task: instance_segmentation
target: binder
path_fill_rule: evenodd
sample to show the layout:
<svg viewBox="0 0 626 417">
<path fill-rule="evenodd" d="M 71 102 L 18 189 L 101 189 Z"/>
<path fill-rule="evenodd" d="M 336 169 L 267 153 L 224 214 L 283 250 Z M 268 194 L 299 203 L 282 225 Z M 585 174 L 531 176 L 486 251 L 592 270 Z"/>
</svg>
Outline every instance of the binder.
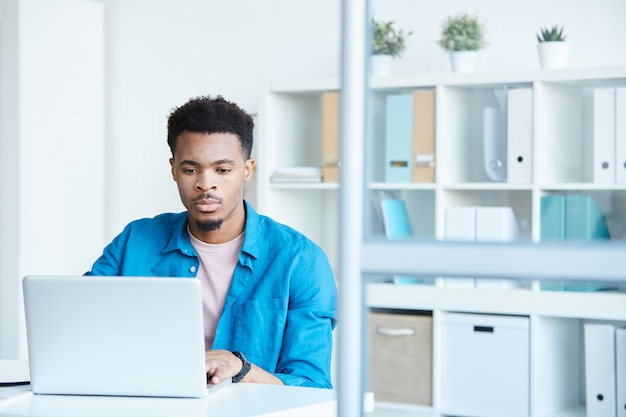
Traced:
<svg viewBox="0 0 626 417">
<path fill-rule="evenodd" d="M 585 323 L 584 328 L 585 367 L 586 383 L 586 417 L 616 417 L 616 394 L 615 389 L 616 381 L 615 358 L 615 328 L 609 324 Z"/>
<path fill-rule="evenodd" d="M 552 194 L 541 197 L 540 204 L 541 211 L 540 216 L 540 241 L 563 241 L 565 238 L 565 196 L 556 194 Z"/>
<path fill-rule="evenodd" d="M 598 88 L 593 90 L 593 182 L 598 183 L 614 183 L 616 179 L 615 160 L 616 151 L 615 146 L 616 141 L 615 92 L 615 88 Z"/>
<path fill-rule="evenodd" d="M 597 239 L 609 239 L 610 237 L 605 217 L 601 208 L 595 200 L 590 196 L 579 194 L 574 194 L 565 196 L 565 240 L 583 240 L 587 241 Z"/>
<path fill-rule="evenodd" d="M 616 112 L 615 116 L 616 122 L 616 159 L 615 163 L 616 175 L 616 182 L 622 183 L 626 183 L 626 87 L 620 87 L 616 89 Z"/>
<path fill-rule="evenodd" d="M 506 111 L 495 107 L 486 107 L 483 111 L 483 155 L 484 169 L 487 176 L 490 180 L 498 182 L 506 181 L 507 175 L 506 123 Z"/>
<path fill-rule="evenodd" d="M 339 182 L 339 109 L 339 92 L 327 92 L 322 94 L 322 134 L 323 138 L 322 143 L 323 162 L 322 167 L 322 182 Z"/>
<path fill-rule="evenodd" d="M 615 328 L 615 347 L 616 369 L 616 398 L 617 404 L 616 403 L 617 417 L 626 417 L 626 328 Z"/>
<path fill-rule="evenodd" d="M 381 207 L 385 232 L 388 239 L 402 239 L 412 237 L 412 231 L 408 214 L 405 202 L 400 199 L 383 199 L 381 202 Z"/>
<path fill-rule="evenodd" d="M 385 178 L 386 182 L 399 183 L 407 183 L 411 182 L 412 176 L 412 165 L 411 160 L 413 153 L 412 149 L 413 109 L 413 94 L 393 94 L 386 97 L 386 106 L 385 145 Z"/>
<path fill-rule="evenodd" d="M 515 215 L 511 207 L 477 207 L 475 212 L 476 218 L 476 231 L 475 240 L 478 242 L 509 242 L 518 238 L 519 233 L 519 229 Z M 518 286 L 517 280 L 492 278 L 482 278 L 476 277 L 475 282 L 475 288 L 514 288 Z"/>
<path fill-rule="evenodd" d="M 436 127 L 436 97 L 435 90 L 416 90 L 413 94 L 413 171 L 412 178 L 413 182 L 435 182 Z"/>
<path fill-rule="evenodd" d="M 531 88 L 507 89 L 508 98 L 507 113 L 507 179 L 509 183 L 530 183 L 532 180 L 532 152 L 533 130 L 533 92 Z"/>
<path fill-rule="evenodd" d="M 445 210 L 445 241 L 475 241 L 476 235 L 476 207 L 469 206 L 467 207 L 450 207 Z M 444 286 L 452 288 L 475 288 L 475 279 L 463 277 L 444 277 Z"/>
</svg>

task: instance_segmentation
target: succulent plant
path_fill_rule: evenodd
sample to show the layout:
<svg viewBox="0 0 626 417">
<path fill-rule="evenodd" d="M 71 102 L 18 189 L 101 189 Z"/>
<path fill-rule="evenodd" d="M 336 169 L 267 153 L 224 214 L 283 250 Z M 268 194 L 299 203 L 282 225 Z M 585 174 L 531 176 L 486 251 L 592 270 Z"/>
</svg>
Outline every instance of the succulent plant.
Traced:
<svg viewBox="0 0 626 417">
<path fill-rule="evenodd" d="M 483 24 L 479 21 L 478 16 L 474 16 L 467 13 L 461 13 L 454 16 L 450 16 L 443 21 L 441 37 L 438 43 L 444 50 L 451 51 L 476 51 L 481 49 L 487 45 L 486 38 L 486 30 Z"/>
<path fill-rule="evenodd" d="M 393 21 L 384 22 L 372 19 L 372 30 L 373 34 L 372 41 L 372 55 L 390 55 L 393 57 L 401 57 L 406 48 L 406 43 L 413 32 L 411 31 L 405 33 L 403 30 L 395 29 Z"/>
<path fill-rule="evenodd" d="M 563 33 L 564 27 L 559 28 L 559 27 L 555 25 L 550 30 L 546 27 L 540 29 L 541 33 L 536 35 L 539 42 L 561 42 L 565 41 L 566 37 Z"/>
</svg>

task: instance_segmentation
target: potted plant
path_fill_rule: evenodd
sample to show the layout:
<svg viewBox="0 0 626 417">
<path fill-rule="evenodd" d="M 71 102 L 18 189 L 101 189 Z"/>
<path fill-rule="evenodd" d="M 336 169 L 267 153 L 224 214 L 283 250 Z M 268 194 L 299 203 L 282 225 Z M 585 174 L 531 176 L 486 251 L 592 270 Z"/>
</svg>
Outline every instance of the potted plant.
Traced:
<svg viewBox="0 0 626 417">
<path fill-rule="evenodd" d="M 442 23 L 442 28 L 441 37 L 438 43 L 445 51 L 449 52 L 453 71 L 456 72 L 470 72 L 474 71 L 477 52 L 487 45 L 486 36 L 486 29 L 483 23 L 479 19 L 477 15 L 471 15 L 465 12 L 455 15 L 447 17 Z"/>
<path fill-rule="evenodd" d="M 538 42 L 538 50 L 540 65 L 541 68 L 547 69 L 564 68 L 566 67 L 569 53 L 569 43 L 565 41 L 566 37 L 564 33 L 564 27 L 559 27 L 555 25 L 551 28 L 544 27 L 540 28 L 540 32 L 536 34 Z"/>
<path fill-rule="evenodd" d="M 390 75 L 391 71 L 391 64 L 393 59 L 401 57 L 406 48 L 408 40 L 412 34 L 412 31 L 406 32 L 395 27 L 395 22 L 391 21 L 378 21 L 372 18 L 372 31 L 371 52 L 372 74 L 376 76 L 381 76 Z"/>
</svg>

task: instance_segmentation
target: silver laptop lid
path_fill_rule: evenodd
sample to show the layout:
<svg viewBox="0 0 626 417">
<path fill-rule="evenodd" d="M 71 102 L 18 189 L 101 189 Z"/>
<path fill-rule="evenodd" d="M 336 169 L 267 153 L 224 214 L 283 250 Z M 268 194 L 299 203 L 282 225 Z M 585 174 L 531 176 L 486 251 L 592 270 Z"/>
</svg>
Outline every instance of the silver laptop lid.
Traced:
<svg viewBox="0 0 626 417">
<path fill-rule="evenodd" d="M 202 305 L 200 282 L 192 278 L 61 276 L 26 276 L 23 281 L 26 323 L 32 390 L 36 393 L 54 394 L 201 397 L 207 394 L 204 345 Z"/>
</svg>

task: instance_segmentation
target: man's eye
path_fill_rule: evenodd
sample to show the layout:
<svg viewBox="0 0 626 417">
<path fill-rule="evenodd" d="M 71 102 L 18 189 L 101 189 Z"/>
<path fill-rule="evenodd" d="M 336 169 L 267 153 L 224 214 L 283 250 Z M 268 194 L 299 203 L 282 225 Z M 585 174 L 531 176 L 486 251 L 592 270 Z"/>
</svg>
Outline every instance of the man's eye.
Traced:
<svg viewBox="0 0 626 417">
<path fill-rule="evenodd" d="M 216 171 L 221 174 L 225 174 L 231 172 L 231 170 L 227 168 L 220 168 Z"/>
<path fill-rule="evenodd" d="M 194 168 L 187 168 L 182 171 L 186 174 L 193 174 L 198 171 Z"/>
</svg>

